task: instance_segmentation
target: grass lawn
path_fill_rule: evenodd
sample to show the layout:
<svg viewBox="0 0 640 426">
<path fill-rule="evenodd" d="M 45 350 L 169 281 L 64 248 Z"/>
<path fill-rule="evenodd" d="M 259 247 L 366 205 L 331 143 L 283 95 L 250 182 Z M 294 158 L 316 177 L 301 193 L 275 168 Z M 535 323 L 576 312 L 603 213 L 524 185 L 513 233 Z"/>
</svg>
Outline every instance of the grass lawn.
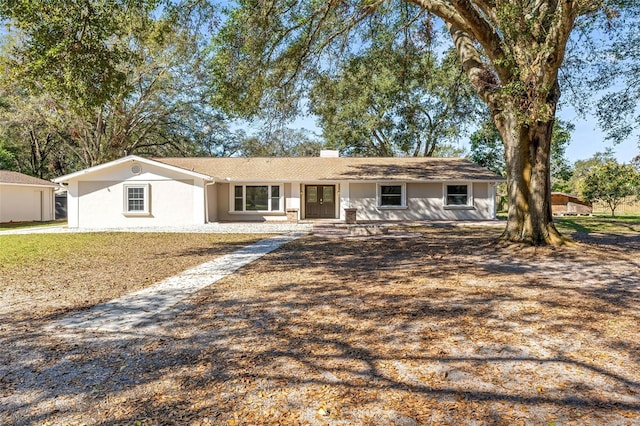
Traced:
<svg viewBox="0 0 640 426">
<path fill-rule="evenodd" d="M 19 229 L 35 228 L 39 227 L 60 226 L 64 226 L 67 224 L 66 220 L 58 221 L 36 222 L 14 222 L 0 223 L 0 230 Z"/>
<path fill-rule="evenodd" d="M 281 425 L 419 425 L 424 424 L 563 425 L 640 424 L 640 238 L 634 234 L 582 234 L 578 244 L 559 248 L 527 248 L 496 243 L 500 227 L 435 227 L 409 228 L 416 238 L 375 237 L 356 239 L 332 238 L 310 235 L 286 245 L 194 295 L 188 308 L 161 325 L 155 334 L 130 336 L 81 332 L 66 336 L 43 329 L 67 310 L 90 305 L 104 298 L 83 287 L 89 282 L 105 297 L 113 287 L 120 293 L 145 276 L 150 282 L 176 268 L 185 257 L 196 263 L 240 243 L 236 240 L 221 244 L 217 236 L 104 234 L 68 235 L 73 241 L 49 235 L 23 240 L 1 239 L 0 279 L 12 290 L 1 302 L 6 312 L 0 323 L 0 424 Z M 3 254 L 10 242 L 14 255 Z"/>
<path fill-rule="evenodd" d="M 553 218 L 560 231 L 568 232 L 595 233 L 640 233 L 640 216 L 618 216 L 614 217 L 608 216 L 566 216 Z"/>
<path fill-rule="evenodd" d="M 554 216 L 554 222 L 561 233 L 570 235 L 577 234 L 604 233 L 602 234 L 635 234 L 640 233 L 640 216 L 635 215 L 619 216 L 613 217 L 609 215 L 595 215 L 593 216 Z M 506 220 L 508 215 L 504 212 L 497 213 L 497 219 Z"/>
</svg>

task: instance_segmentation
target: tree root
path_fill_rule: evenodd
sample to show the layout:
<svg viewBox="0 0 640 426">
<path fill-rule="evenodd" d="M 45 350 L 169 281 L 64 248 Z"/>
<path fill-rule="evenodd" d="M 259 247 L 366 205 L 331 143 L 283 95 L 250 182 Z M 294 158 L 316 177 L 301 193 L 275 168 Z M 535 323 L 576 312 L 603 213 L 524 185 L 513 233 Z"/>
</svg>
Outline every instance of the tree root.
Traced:
<svg viewBox="0 0 640 426">
<path fill-rule="evenodd" d="M 533 233 L 518 232 L 516 233 L 510 231 L 508 226 L 498 240 L 507 243 L 531 246 L 540 246 L 561 247 L 565 246 L 572 247 L 576 245 L 574 241 L 568 237 L 566 237 L 559 233 L 553 224 L 549 224 L 546 228 L 546 233 L 544 229 L 539 234 Z"/>
</svg>

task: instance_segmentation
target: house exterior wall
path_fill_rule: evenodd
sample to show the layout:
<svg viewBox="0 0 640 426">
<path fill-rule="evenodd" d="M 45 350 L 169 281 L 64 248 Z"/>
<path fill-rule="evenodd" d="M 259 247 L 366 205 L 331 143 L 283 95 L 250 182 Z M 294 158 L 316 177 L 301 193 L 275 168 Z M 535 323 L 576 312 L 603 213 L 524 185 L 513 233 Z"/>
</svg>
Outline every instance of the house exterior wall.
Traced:
<svg viewBox="0 0 640 426">
<path fill-rule="evenodd" d="M 591 215 L 592 213 L 592 206 L 585 205 L 581 203 L 569 202 L 568 202 L 566 207 L 566 211 L 568 214 L 587 215 Z"/>
<path fill-rule="evenodd" d="M 218 222 L 218 211 L 217 207 L 218 197 L 218 184 L 211 184 L 206 186 L 207 212 L 207 222 Z"/>
<path fill-rule="evenodd" d="M 349 183 L 349 207 L 357 209 L 357 220 L 381 220 L 385 221 L 408 220 L 488 220 L 494 218 L 495 201 L 491 198 L 494 191 L 488 183 L 472 183 L 473 206 L 468 208 L 453 208 L 444 206 L 444 183 L 406 183 L 406 207 L 385 208 L 377 206 L 377 185 L 373 183 Z"/>
<path fill-rule="evenodd" d="M 581 203 L 576 203 L 571 201 L 567 201 L 566 204 L 552 204 L 552 213 L 555 215 L 565 215 L 563 214 L 572 215 L 592 215 L 592 207 Z"/>
<path fill-rule="evenodd" d="M 478 220 L 493 219 L 495 215 L 495 189 L 487 183 L 472 183 L 473 208 L 444 208 L 444 183 L 406 183 L 407 206 L 403 208 L 381 208 L 377 206 L 377 183 L 358 183 L 342 182 L 333 184 L 336 189 L 336 217 L 345 220 L 344 208 L 358 208 L 358 220 L 423 220 L 427 219 L 438 220 Z M 216 211 L 209 216 L 221 221 L 273 221 L 286 220 L 286 214 L 281 212 L 267 213 L 240 213 L 230 212 L 230 191 L 233 184 L 218 182 L 215 186 L 215 204 L 211 199 L 212 189 L 208 190 L 208 208 Z M 300 187 L 314 182 L 301 184 L 300 183 L 284 184 L 285 208 L 299 208 L 299 218 L 305 218 L 303 197 L 304 193 Z"/>
<path fill-rule="evenodd" d="M 125 227 L 173 226 L 200 224 L 205 223 L 205 188 L 203 179 L 195 179 L 182 174 L 146 164 L 140 165 L 141 171 L 137 174 L 132 171 L 132 164 L 128 163 L 104 170 L 98 171 L 70 182 L 68 188 L 68 223 L 69 227 L 94 228 Z M 148 189 L 148 197 L 149 209 L 148 214 L 125 214 L 125 186 L 130 184 L 145 185 Z"/>
<path fill-rule="evenodd" d="M 217 220 L 223 222 L 241 222 L 285 221 L 287 220 L 286 212 L 287 204 L 287 200 L 291 201 L 292 184 L 284 184 L 284 208 L 282 212 L 262 212 L 258 213 L 234 212 L 230 211 L 230 192 L 232 184 L 226 183 L 216 183 L 217 200 L 216 211 Z"/>
<path fill-rule="evenodd" d="M 565 214 L 572 215 L 588 215 L 592 214 L 592 207 L 591 203 L 579 199 L 579 198 L 560 193 L 551 193 L 552 213 L 556 215 L 561 215 Z"/>
<path fill-rule="evenodd" d="M 0 223 L 5 222 L 51 221 L 55 219 L 54 187 L 42 187 L 27 185 L 0 185 Z"/>
<path fill-rule="evenodd" d="M 467 195 L 458 188 L 452 188 L 448 198 L 453 203 L 470 199 L 472 203 L 462 206 L 445 206 L 447 185 L 441 182 L 417 182 L 408 178 L 402 185 L 403 206 L 378 206 L 378 193 L 381 184 L 392 184 L 388 182 L 337 180 L 301 181 L 286 184 L 281 181 L 252 182 L 228 179 L 214 183 L 215 170 L 211 170 L 208 175 L 197 172 L 192 168 L 181 168 L 138 157 L 126 157 L 122 159 L 56 179 L 67 184 L 68 200 L 68 222 L 70 227 L 96 228 L 193 225 L 221 221 L 286 221 L 306 218 L 305 190 L 309 184 L 335 187 L 335 209 L 333 217 L 327 210 L 330 205 L 319 200 L 321 213 L 317 213 L 317 203 L 309 203 L 313 208 L 311 216 L 346 220 L 345 209 L 357 208 L 357 220 L 386 221 L 413 220 L 472 220 L 493 219 L 495 215 L 495 182 L 446 182 L 453 185 L 467 185 L 470 191 Z M 243 184 L 243 208 L 267 210 L 276 203 L 266 205 L 263 193 L 249 186 L 260 185 L 279 185 L 279 211 L 270 212 L 260 211 L 234 212 L 234 185 Z M 126 195 L 128 185 L 136 185 L 140 193 L 130 191 L 132 211 L 126 212 Z M 384 196 L 387 202 L 397 203 L 398 196 L 395 192 Z M 140 204 L 141 198 L 146 206 L 143 210 Z"/>
</svg>

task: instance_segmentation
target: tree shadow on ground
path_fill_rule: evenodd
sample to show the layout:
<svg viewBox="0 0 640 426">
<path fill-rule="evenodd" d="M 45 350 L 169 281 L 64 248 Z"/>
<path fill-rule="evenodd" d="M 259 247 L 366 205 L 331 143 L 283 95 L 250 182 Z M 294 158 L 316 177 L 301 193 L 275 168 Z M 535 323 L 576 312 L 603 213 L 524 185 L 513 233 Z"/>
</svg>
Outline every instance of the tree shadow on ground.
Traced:
<svg viewBox="0 0 640 426">
<path fill-rule="evenodd" d="M 329 240 L 311 236 L 289 244 L 193 297 L 188 308 L 160 329 L 113 335 L 81 333 L 68 337 L 46 335 L 41 326 L 53 320 L 43 316 L 41 323 L 17 322 L 6 328 L 0 343 L 12 349 L 1 354 L 0 398 L 5 408 L 0 420 L 18 424 L 37 424 L 47 420 L 95 424 L 136 423 L 266 424 L 270 422 L 312 424 L 373 424 L 468 423 L 565 422 L 596 423 L 636 421 L 640 418 L 639 338 L 640 304 L 638 264 L 629 261 L 637 254 L 585 246 L 579 249 L 519 249 L 494 244 L 495 232 L 460 229 L 435 232 L 431 228 L 420 238 L 408 240 Z"/>
</svg>

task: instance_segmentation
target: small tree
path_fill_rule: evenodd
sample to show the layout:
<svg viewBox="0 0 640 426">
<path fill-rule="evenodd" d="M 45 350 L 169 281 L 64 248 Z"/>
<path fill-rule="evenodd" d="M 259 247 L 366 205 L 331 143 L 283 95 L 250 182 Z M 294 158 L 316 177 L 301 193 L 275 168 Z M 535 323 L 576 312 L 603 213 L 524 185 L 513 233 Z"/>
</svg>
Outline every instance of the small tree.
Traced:
<svg viewBox="0 0 640 426">
<path fill-rule="evenodd" d="M 640 180 L 640 176 L 633 166 L 628 164 L 619 164 L 613 160 L 593 169 L 586 177 L 583 183 L 583 188 L 582 192 L 584 197 L 591 201 L 599 200 L 607 204 L 611 211 L 611 217 L 615 216 L 615 210 L 625 198 L 636 194 L 637 189 Z"/>
</svg>

